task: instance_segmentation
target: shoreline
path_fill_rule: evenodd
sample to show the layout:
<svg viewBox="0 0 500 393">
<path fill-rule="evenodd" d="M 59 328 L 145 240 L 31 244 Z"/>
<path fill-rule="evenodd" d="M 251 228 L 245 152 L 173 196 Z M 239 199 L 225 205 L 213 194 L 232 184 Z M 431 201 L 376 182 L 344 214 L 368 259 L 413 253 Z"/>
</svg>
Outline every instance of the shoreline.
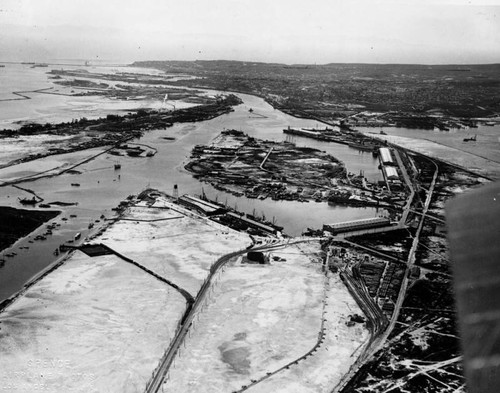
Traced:
<svg viewBox="0 0 500 393">
<path fill-rule="evenodd" d="M 4 299 L 0 299 L 0 314 L 20 296 L 27 290 L 49 274 L 63 265 L 77 248 L 79 246 L 71 246 L 72 250 L 68 250 L 66 254 L 57 259 L 53 262 L 31 277 L 24 283 L 20 289 L 10 296 Z M 123 210 L 114 217 L 107 219 L 105 224 L 101 225 L 98 230 L 87 239 L 84 240 L 88 242 L 99 236 L 104 231 L 121 217 L 124 211 Z M 23 238 L 18 238 L 16 242 L 22 239 Z"/>
<path fill-rule="evenodd" d="M 4 165 L 0 165 L 0 169 L 50 156 L 86 150 L 93 148 L 120 144 L 129 139 L 140 138 L 145 131 L 170 127 L 174 123 L 195 122 L 209 120 L 232 111 L 232 107 L 241 104 L 241 100 L 231 95 L 216 103 L 191 107 L 177 110 L 173 112 L 163 112 L 155 110 L 146 111 L 142 109 L 137 110 L 135 114 L 121 116 L 117 115 L 109 115 L 105 118 L 90 120 L 83 118 L 79 119 L 74 125 L 66 122 L 42 125 L 37 123 L 31 123 L 22 127 L 18 130 L 8 129 L 0 130 L 0 142 L 3 137 L 18 137 L 24 135 L 44 135 L 57 134 L 58 129 L 68 128 L 62 135 L 77 135 L 84 131 L 101 131 L 105 134 L 101 139 L 82 142 L 76 147 L 61 151 L 48 152 L 27 156 Z M 110 136 L 116 136 L 114 141 L 109 140 Z"/>
<path fill-rule="evenodd" d="M 48 222 L 54 219 L 61 214 L 61 210 L 35 210 L 23 208 L 18 208 L 7 206 L 0 206 L 0 219 L 4 222 L 10 222 L 9 228 L 11 232 L 4 231 L 4 226 L 2 225 L 0 229 L 0 234 L 1 238 L 0 243 L 0 252 L 2 256 L 0 263 L 5 263 L 4 259 L 5 255 L 4 250 L 11 248 L 20 240 L 28 236 L 35 231 Z M 23 224 L 21 219 L 30 219 L 30 222 Z M 5 239 L 10 236 L 15 236 L 17 238 Z M 23 234 L 25 230 L 29 230 L 29 233 Z M 33 226 L 33 221 L 37 225 Z"/>
</svg>

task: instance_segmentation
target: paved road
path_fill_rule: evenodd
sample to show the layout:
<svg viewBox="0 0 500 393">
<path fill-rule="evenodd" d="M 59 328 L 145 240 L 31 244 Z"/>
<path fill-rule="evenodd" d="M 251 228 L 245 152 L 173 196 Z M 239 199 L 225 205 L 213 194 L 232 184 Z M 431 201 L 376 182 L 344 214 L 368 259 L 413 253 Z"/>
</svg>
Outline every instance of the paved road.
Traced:
<svg viewBox="0 0 500 393">
<path fill-rule="evenodd" d="M 399 225 L 400 227 L 404 227 L 410 210 L 411 204 L 414 198 L 415 190 L 412 182 L 409 176 L 403 163 L 398 150 L 394 149 L 395 156 L 404 179 L 407 186 L 410 190 L 410 194 L 405 205 L 403 209 L 403 213 Z"/>
<path fill-rule="evenodd" d="M 268 152 L 263 160 L 259 166 L 260 169 L 264 170 L 263 166 L 264 166 L 265 163 L 268 159 L 273 150 L 273 146 L 272 148 L 271 146 Z"/>
<path fill-rule="evenodd" d="M 438 166 L 431 160 L 435 166 L 435 170 L 431 184 L 429 188 L 424 206 L 422 210 L 422 216 L 418 227 L 409 253 L 407 265 L 395 306 L 395 308 L 385 334 L 381 339 L 377 346 L 374 347 L 373 353 L 380 349 L 392 330 L 399 316 L 400 309 L 405 298 L 407 288 L 409 280 L 408 279 L 409 273 L 415 262 L 415 255 L 419 242 L 420 234 L 425 220 L 425 216 L 428 210 L 432 197 L 438 174 Z"/>
<path fill-rule="evenodd" d="M 196 314 L 205 298 L 210 287 L 211 281 L 215 273 L 226 263 L 233 257 L 246 253 L 248 250 L 241 250 L 226 255 L 218 259 L 212 267 L 208 277 L 202 285 L 189 312 L 185 317 L 183 322 L 177 332 L 168 350 L 155 371 L 152 379 L 148 384 L 146 388 L 146 393 L 154 393 L 158 392 L 163 383 L 182 342 L 183 342 Z"/>
</svg>

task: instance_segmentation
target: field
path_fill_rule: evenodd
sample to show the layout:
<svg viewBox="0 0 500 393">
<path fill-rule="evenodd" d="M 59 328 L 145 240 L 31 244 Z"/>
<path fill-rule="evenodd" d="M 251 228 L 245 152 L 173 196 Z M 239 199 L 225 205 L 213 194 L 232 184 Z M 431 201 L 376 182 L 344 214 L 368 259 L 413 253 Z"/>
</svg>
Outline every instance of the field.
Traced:
<svg viewBox="0 0 500 393">
<path fill-rule="evenodd" d="M 227 392 L 247 390 L 253 392 L 323 392 L 333 388 L 355 359 L 357 352 L 367 339 L 368 332 L 363 324 L 348 326 L 349 316 L 361 312 L 338 276 L 325 276 L 318 258 L 319 244 L 314 242 L 280 247 L 271 251 L 269 265 L 249 265 L 236 260 L 220 274 L 210 299 L 195 320 L 192 332 L 175 363 L 164 386 L 166 392 Z"/>
<path fill-rule="evenodd" d="M 2 386 L 9 386 L 9 393 L 40 390 L 57 393 L 65 391 L 84 392 L 135 392 L 143 390 L 152 370 L 175 332 L 176 326 L 185 309 L 185 300 L 175 290 L 115 256 L 103 256 L 92 258 L 78 251 L 69 261 L 30 288 L 0 315 L 0 367 L 2 371 Z"/>
</svg>

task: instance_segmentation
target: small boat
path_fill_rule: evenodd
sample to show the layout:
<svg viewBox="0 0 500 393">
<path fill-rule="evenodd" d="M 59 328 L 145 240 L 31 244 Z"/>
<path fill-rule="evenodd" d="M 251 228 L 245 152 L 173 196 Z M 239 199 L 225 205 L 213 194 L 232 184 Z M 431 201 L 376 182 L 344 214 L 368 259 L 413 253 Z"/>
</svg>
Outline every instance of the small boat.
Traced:
<svg viewBox="0 0 500 393">
<path fill-rule="evenodd" d="M 94 222 L 93 224 L 92 222 L 88 224 L 88 229 L 92 229 L 94 226 Z"/>
<path fill-rule="evenodd" d="M 75 241 L 76 240 L 80 239 L 81 235 L 81 233 L 77 233 L 74 237 Z"/>
<path fill-rule="evenodd" d="M 463 141 L 464 142 L 474 141 L 474 143 L 477 139 L 477 135 L 473 136 L 475 137 L 464 138 Z"/>
<path fill-rule="evenodd" d="M 72 214 L 71 213 L 70 218 L 75 218 L 78 216 L 76 214 Z"/>
<path fill-rule="evenodd" d="M 114 165 L 114 169 L 117 170 L 121 169 L 121 164 L 117 163 L 115 164 Z"/>
<path fill-rule="evenodd" d="M 71 183 L 71 186 L 78 187 L 81 185 L 78 183 Z"/>
</svg>

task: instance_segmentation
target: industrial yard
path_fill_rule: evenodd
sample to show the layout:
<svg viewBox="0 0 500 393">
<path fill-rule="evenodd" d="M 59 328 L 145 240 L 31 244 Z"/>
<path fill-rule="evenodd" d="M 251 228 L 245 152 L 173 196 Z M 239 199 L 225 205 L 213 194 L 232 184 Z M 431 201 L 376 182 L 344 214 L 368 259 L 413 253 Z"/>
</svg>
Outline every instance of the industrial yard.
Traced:
<svg viewBox="0 0 500 393">
<path fill-rule="evenodd" d="M 334 158 L 318 150 L 309 148 L 298 148 L 292 144 L 258 140 L 235 130 L 228 130 L 223 132 L 208 146 L 196 146 L 192 151 L 191 160 L 186 166 L 196 177 L 211 183 L 216 187 L 227 191 L 252 198 L 264 199 L 269 197 L 276 200 L 295 200 L 304 201 L 316 198 L 321 200 L 325 197 L 322 192 L 331 187 L 333 183 L 345 178 L 346 173 L 343 164 Z"/>
</svg>

